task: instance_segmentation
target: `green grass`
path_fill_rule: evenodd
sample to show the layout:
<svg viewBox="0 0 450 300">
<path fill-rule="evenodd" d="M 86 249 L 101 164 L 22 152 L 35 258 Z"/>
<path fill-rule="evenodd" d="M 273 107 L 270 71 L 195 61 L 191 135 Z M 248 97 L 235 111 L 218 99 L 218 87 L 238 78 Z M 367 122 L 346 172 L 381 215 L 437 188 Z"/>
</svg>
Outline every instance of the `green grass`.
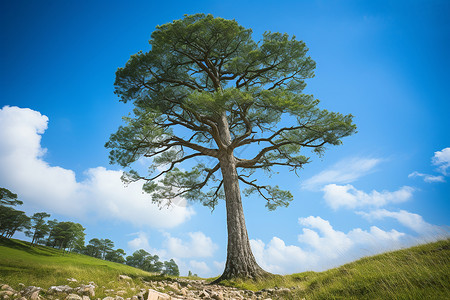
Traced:
<svg viewBox="0 0 450 300">
<path fill-rule="evenodd" d="M 307 272 L 283 276 L 275 276 L 261 281 L 227 281 L 223 284 L 256 291 L 264 288 L 285 287 L 295 287 L 292 293 L 280 294 L 285 299 L 415 299 L 450 299 L 450 240 L 446 240 L 365 258 L 324 272 Z"/>
<path fill-rule="evenodd" d="M 30 247 L 29 243 L 23 241 L 0 239 L 0 283 L 6 283 L 15 289 L 19 289 L 19 283 L 23 283 L 27 286 L 38 286 L 46 290 L 51 286 L 56 285 L 69 285 L 73 287 L 93 281 L 99 286 L 96 289 L 96 297 L 102 297 L 108 294 L 104 292 L 109 289 L 122 290 L 126 292 L 124 295 L 130 297 L 138 293 L 140 288 L 144 287 L 143 280 L 154 280 L 161 277 L 150 273 L 125 265 L 102 260 L 79 254 L 68 254 L 52 248 L 41 246 Z M 128 283 L 125 281 L 119 282 L 118 275 L 129 275 L 133 280 Z M 68 284 L 67 278 L 74 278 L 78 280 L 78 283 Z"/>
<path fill-rule="evenodd" d="M 446 240 L 365 258 L 324 272 L 307 272 L 282 276 L 275 276 L 259 281 L 241 280 L 221 282 L 225 285 L 257 291 L 266 288 L 283 287 L 294 288 L 291 293 L 280 294 L 272 299 L 416 299 L 450 299 L 450 240 Z M 0 239 L 0 283 L 7 283 L 15 289 L 19 289 L 19 283 L 47 288 L 53 285 L 67 285 L 67 278 L 77 278 L 78 284 L 69 284 L 73 287 L 93 281 L 97 284 L 96 297 L 105 297 L 107 289 L 122 290 L 126 292 L 124 298 L 137 294 L 140 288 L 148 288 L 142 281 L 172 279 L 154 275 L 132 267 L 77 254 L 64 254 L 57 250 L 42 246 L 30 247 L 28 243 L 21 241 Z M 119 273 L 134 278 L 130 283 L 117 281 Z"/>
</svg>

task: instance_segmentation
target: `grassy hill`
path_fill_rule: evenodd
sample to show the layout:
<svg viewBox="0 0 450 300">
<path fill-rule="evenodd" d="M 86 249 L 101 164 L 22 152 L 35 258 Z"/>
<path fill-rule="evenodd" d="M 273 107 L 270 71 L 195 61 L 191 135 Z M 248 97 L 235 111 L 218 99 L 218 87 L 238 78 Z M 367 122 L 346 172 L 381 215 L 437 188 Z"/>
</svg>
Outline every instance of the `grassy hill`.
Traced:
<svg viewBox="0 0 450 300">
<path fill-rule="evenodd" d="M 450 239 L 436 242 L 365 258 L 356 261 L 324 272 L 307 272 L 283 276 L 276 276 L 272 279 L 261 282 L 244 281 L 234 282 L 224 282 L 225 284 L 247 289 L 258 290 L 276 287 L 294 287 L 293 292 L 285 293 L 281 295 L 284 299 L 410 299 L 450 299 Z"/>
<path fill-rule="evenodd" d="M 450 299 L 450 240 L 446 240 L 365 258 L 324 272 L 307 272 L 283 276 L 275 276 L 270 279 L 258 282 L 250 281 L 226 281 L 222 284 L 257 291 L 262 289 L 289 288 L 291 290 L 275 294 L 272 299 L 433 299 Z M 1 239 L 0 244 L 0 283 L 7 283 L 16 289 L 21 284 L 39 286 L 46 289 L 52 285 L 67 285 L 67 278 L 76 278 L 80 284 L 93 281 L 97 284 L 96 297 L 104 297 L 107 289 L 125 289 L 129 296 L 135 294 L 135 290 L 143 287 L 141 278 L 155 281 L 158 277 L 144 271 L 124 265 L 101 260 L 79 254 L 64 254 L 57 250 L 43 246 L 31 247 L 24 241 Z M 130 285 L 125 285 L 117 280 L 119 273 L 134 278 Z"/>
<path fill-rule="evenodd" d="M 15 289 L 19 289 L 19 283 L 23 283 L 27 286 L 38 286 L 46 289 L 54 285 L 64 285 L 68 284 L 68 278 L 74 278 L 78 280 L 78 283 L 69 284 L 74 286 L 81 283 L 86 285 L 91 281 L 95 282 L 98 286 L 96 290 L 96 296 L 101 297 L 106 295 L 105 290 L 112 289 L 116 290 L 120 289 L 128 292 L 124 295 L 134 295 L 141 286 L 142 282 L 141 278 L 148 280 L 159 277 L 150 273 L 125 265 L 102 260 L 87 256 L 78 254 L 63 253 L 60 251 L 52 248 L 41 246 L 30 247 L 29 243 L 18 240 L 14 240 L 0 239 L 0 283 L 6 283 Z M 122 283 L 118 281 L 118 275 L 128 275 L 134 279 L 130 284 Z"/>
</svg>

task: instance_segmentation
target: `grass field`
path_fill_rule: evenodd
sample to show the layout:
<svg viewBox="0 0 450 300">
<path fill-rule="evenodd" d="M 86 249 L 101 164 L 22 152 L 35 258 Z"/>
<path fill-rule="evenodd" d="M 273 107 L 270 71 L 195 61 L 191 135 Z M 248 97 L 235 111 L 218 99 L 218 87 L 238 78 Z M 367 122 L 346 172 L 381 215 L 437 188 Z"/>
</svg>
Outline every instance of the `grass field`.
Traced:
<svg viewBox="0 0 450 300">
<path fill-rule="evenodd" d="M 68 254 L 52 248 L 41 246 L 30 247 L 29 243 L 17 240 L 12 240 L 0 239 L 0 283 L 6 283 L 15 289 L 19 289 L 19 283 L 23 283 L 27 286 L 37 286 L 46 289 L 54 285 L 64 285 L 68 283 L 67 278 L 74 278 L 78 280 L 78 283 L 73 283 L 68 285 L 74 287 L 83 284 L 87 284 L 91 281 L 95 282 L 98 286 L 96 289 L 96 297 L 101 297 L 106 296 L 105 290 L 112 289 L 125 291 L 128 296 L 135 295 L 142 285 L 142 279 L 148 280 L 158 278 L 152 274 L 129 266 L 102 260 L 79 254 Z M 118 275 L 128 275 L 134 279 L 128 283 L 118 281 Z"/>
<path fill-rule="evenodd" d="M 362 299 L 450 299 L 450 239 L 366 258 L 323 272 L 307 272 L 283 276 L 274 276 L 263 281 L 224 281 L 224 285 L 257 291 L 263 289 L 278 287 L 294 288 L 292 292 L 281 294 L 274 299 Z M 67 285 L 67 278 L 76 278 L 78 282 L 86 284 L 92 280 L 99 286 L 96 290 L 96 297 L 106 296 L 105 290 L 110 289 L 127 291 L 123 298 L 132 296 L 142 286 L 142 280 L 157 280 L 162 278 L 132 267 L 77 254 L 64 254 L 57 250 L 41 246 L 31 247 L 24 241 L 0 239 L 0 283 L 7 283 L 17 290 L 19 283 L 47 288 L 53 285 Z M 132 277 L 133 281 L 128 284 L 117 280 L 120 273 Z"/>
<path fill-rule="evenodd" d="M 257 282 L 251 281 L 223 282 L 227 285 L 254 290 L 260 290 L 264 288 L 283 287 L 295 287 L 294 292 L 283 295 L 283 299 L 413 299 L 450 299 L 450 239 L 436 242 L 365 258 L 324 272 L 307 272 L 283 276 L 274 276 L 273 278 Z"/>
</svg>

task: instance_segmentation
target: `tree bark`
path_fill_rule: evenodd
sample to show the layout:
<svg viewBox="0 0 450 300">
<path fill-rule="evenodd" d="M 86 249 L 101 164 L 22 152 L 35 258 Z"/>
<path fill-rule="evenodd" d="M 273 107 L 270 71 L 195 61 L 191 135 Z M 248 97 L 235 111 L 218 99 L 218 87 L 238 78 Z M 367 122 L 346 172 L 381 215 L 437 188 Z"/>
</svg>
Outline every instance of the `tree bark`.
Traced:
<svg viewBox="0 0 450 300">
<path fill-rule="evenodd" d="M 246 227 L 240 190 L 235 158 L 232 151 L 224 151 L 221 154 L 219 158 L 223 180 L 223 184 L 226 201 L 227 225 L 228 236 L 227 255 L 227 259 L 225 269 L 223 273 L 215 282 L 219 282 L 223 280 L 239 278 L 256 279 L 270 274 L 262 269 L 257 263 L 251 250 Z M 219 127 L 222 141 L 228 146 L 231 144 L 231 140 L 225 115 Z"/>
</svg>

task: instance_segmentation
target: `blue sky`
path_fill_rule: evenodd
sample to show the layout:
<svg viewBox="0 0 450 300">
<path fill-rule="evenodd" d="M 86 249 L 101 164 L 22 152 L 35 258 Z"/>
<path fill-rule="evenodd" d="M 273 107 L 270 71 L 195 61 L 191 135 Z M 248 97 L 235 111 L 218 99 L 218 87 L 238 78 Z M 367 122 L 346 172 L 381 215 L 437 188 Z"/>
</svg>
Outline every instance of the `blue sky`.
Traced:
<svg viewBox="0 0 450 300">
<path fill-rule="evenodd" d="M 267 212 L 263 201 L 255 196 L 244 200 L 247 227 L 256 258 L 265 269 L 278 273 L 291 273 L 309 270 L 322 270 L 373 253 L 407 246 L 448 234 L 449 216 L 450 135 L 448 75 L 450 46 L 449 1 L 426 1 L 133 1 L 2 1 L 0 5 L 1 38 L 0 99 L 0 185 L 14 191 L 25 202 L 23 209 L 30 214 L 40 211 L 50 212 L 54 218 L 78 222 L 86 227 L 87 241 L 92 238 L 108 238 L 129 254 L 141 247 L 166 259 L 175 258 L 184 274 L 189 270 L 204 276 L 220 275 L 226 256 L 226 229 L 224 203 L 220 203 L 213 213 L 203 206 L 182 203 L 170 211 L 154 208 L 136 184 L 125 189 L 120 181 L 120 167 L 110 165 L 104 144 L 122 122 L 120 118 L 130 112 L 131 106 L 119 102 L 113 91 L 115 71 L 135 52 L 149 50 L 148 39 L 156 26 L 199 12 L 235 20 L 245 27 L 253 29 L 255 41 L 264 31 L 285 32 L 306 42 L 311 57 L 317 62 L 316 77 L 309 80 L 306 91 L 321 100 L 321 107 L 355 116 L 358 133 L 345 139 L 342 146 L 329 148 L 323 157 L 312 156 L 312 161 L 297 177 L 284 169 L 270 180 L 293 193 L 295 199 L 289 207 Z"/>
</svg>

